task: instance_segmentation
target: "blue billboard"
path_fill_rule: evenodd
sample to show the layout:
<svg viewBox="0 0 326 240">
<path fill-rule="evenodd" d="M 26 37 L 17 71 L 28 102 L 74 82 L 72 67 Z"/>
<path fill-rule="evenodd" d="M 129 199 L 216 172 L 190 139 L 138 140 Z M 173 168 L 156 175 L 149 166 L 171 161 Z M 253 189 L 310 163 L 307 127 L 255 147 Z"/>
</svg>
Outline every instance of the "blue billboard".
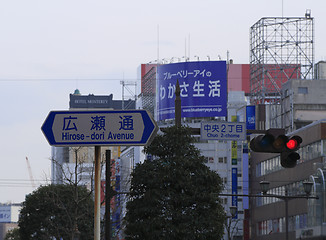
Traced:
<svg viewBox="0 0 326 240">
<path fill-rule="evenodd" d="M 233 193 L 232 200 L 232 206 L 234 206 L 238 207 L 238 195 L 237 197 L 238 191 L 238 170 L 235 166 L 233 169 L 232 167 L 232 195 Z M 235 215 L 231 218 L 236 219 L 237 219 L 238 215 L 237 217 L 237 212 L 236 215 Z"/>
<path fill-rule="evenodd" d="M 255 111 L 255 106 L 253 105 L 249 105 L 251 106 L 246 106 L 246 128 L 251 130 L 255 130 L 256 128 L 255 124 L 256 120 Z"/>
<path fill-rule="evenodd" d="M 157 120 L 173 119 L 175 111 L 174 110 L 175 92 L 177 79 L 179 81 L 180 89 L 182 117 L 205 117 L 226 116 L 227 112 L 227 90 L 226 67 L 226 61 L 201 61 L 196 62 L 186 62 L 162 65 L 158 66 L 157 73 Z"/>
</svg>

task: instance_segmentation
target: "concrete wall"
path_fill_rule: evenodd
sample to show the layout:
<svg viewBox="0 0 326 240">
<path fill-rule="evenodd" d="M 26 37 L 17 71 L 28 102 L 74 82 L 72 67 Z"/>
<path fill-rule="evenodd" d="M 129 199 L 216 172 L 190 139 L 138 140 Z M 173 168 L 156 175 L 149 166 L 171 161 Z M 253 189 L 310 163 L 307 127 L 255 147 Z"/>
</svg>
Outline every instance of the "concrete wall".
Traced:
<svg viewBox="0 0 326 240">
<path fill-rule="evenodd" d="M 326 118 L 326 80 L 290 80 L 286 83 L 285 83 L 282 89 L 282 99 L 281 103 L 282 113 L 282 119 L 286 132 L 290 132 L 300 128 L 313 122 L 321 119 Z"/>
</svg>

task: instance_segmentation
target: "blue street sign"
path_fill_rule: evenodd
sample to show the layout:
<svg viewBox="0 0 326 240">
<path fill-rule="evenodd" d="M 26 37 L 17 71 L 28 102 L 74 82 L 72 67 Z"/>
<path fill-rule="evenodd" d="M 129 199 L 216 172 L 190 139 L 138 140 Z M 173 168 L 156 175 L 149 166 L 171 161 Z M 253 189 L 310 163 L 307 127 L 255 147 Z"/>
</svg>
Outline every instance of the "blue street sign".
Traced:
<svg viewBox="0 0 326 240">
<path fill-rule="evenodd" d="M 201 139 L 204 140 L 213 140 L 232 141 L 242 141 L 246 140 L 246 124 L 241 122 L 202 122 L 201 125 Z"/>
<path fill-rule="evenodd" d="M 147 145 L 152 138 L 156 135 L 158 128 L 157 124 L 146 110 L 113 110 L 111 111 L 52 111 L 50 112 L 41 128 L 50 145 L 57 146 L 96 146 L 108 145 L 113 146 L 138 145 L 140 146 Z"/>
</svg>

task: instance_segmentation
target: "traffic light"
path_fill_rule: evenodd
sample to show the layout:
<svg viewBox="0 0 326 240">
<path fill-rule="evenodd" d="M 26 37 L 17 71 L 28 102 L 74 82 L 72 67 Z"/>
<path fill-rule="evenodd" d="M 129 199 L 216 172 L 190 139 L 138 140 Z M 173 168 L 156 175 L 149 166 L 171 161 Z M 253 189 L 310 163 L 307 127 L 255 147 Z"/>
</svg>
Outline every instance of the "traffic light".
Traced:
<svg viewBox="0 0 326 240">
<path fill-rule="evenodd" d="M 292 168 L 296 166 L 297 160 L 301 159 L 300 158 L 300 155 L 296 152 L 300 147 L 301 141 L 302 143 L 302 138 L 298 136 L 293 136 L 289 138 L 286 143 L 286 147 L 285 151 L 281 152 L 281 163 L 282 167 L 287 168 Z"/>
<path fill-rule="evenodd" d="M 267 130 L 265 135 L 260 135 L 254 138 L 250 141 L 250 146 L 251 150 L 255 152 L 276 153 L 280 153 L 284 150 L 285 144 L 287 140 L 287 136 L 284 135 L 285 133 L 284 129 L 271 129 Z"/>
<path fill-rule="evenodd" d="M 265 135 L 260 135 L 254 138 L 250 142 L 250 146 L 251 150 L 255 152 L 276 153 L 281 153 L 281 165 L 285 168 L 291 168 L 296 166 L 296 160 L 300 159 L 300 155 L 296 152 L 300 147 L 301 141 L 302 143 L 302 138 L 298 136 L 294 136 L 290 137 L 286 136 L 284 129 L 268 129 Z"/>
</svg>

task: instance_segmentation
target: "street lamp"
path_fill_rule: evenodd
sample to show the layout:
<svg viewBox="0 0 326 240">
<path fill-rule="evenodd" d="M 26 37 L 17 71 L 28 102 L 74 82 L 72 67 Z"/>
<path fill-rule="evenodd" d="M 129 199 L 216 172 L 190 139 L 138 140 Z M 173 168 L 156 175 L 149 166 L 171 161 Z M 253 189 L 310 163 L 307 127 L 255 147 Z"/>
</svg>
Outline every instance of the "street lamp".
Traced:
<svg viewBox="0 0 326 240">
<path fill-rule="evenodd" d="M 289 190 L 285 189 L 285 195 L 267 194 L 268 189 L 269 191 L 269 187 L 270 183 L 267 181 L 261 181 L 260 184 L 261 190 L 263 194 L 264 197 L 272 197 L 280 199 L 284 201 L 285 203 L 285 214 L 286 240 L 290 239 L 289 238 L 289 228 L 288 209 L 288 201 L 292 199 L 305 198 L 307 199 L 310 198 L 318 199 L 318 196 L 310 196 L 310 195 L 312 188 L 313 183 L 308 181 L 304 181 L 303 184 L 304 190 L 306 194 L 307 195 L 300 195 L 290 196 L 288 195 L 288 191 Z"/>
<path fill-rule="evenodd" d="M 269 189 L 270 182 L 268 181 L 261 181 L 260 184 L 261 190 L 264 195 L 266 194 Z"/>
<path fill-rule="evenodd" d="M 304 191 L 308 197 L 310 194 L 312 189 L 313 183 L 309 181 L 304 181 L 303 184 Z M 263 194 L 266 194 L 269 189 L 270 182 L 268 181 L 261 181 L 260 184 L 261 190 Z"/>
<path fill-rule="evenodd" d="M 232 217 L 232 218 L 236 215 L 237 211 L 237 207 L 235 206 L 230 206 L 230 213 Z"/>
<path fill-rule="evenodd" d="M 304 190 L 307 195 L 311 195 L 310 194 L 312 190 L 313 182 L 307 181 L 303 182 L 303 184 Z"/>
</svg>

